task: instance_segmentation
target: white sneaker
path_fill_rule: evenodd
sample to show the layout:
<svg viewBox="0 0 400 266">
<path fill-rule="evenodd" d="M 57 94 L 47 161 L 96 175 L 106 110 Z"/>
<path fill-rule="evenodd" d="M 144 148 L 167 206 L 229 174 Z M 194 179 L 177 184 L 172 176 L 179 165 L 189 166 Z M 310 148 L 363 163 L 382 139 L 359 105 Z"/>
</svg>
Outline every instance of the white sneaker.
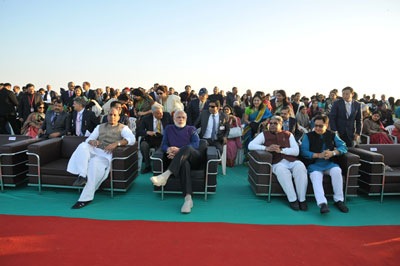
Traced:
<svg viewBox="0 0 400 266">
<path fill-rule="evenodd" d="M 191 212 L 191 208 L 193 207 L 193 201 L 191 200 L 185 200 L 185 201 L 181 209 L 181 213 L 188 214 Z"/>
<path fill-rule="evenodd" d="M 150 179 L 153 184 L 153 185 L 158 186 L 165 186 L 167 182 L 168 179 L 169 178 L 162 175 L 157 175 L 159 176 L 154 176 L 150 178 Z"/>
</svg>

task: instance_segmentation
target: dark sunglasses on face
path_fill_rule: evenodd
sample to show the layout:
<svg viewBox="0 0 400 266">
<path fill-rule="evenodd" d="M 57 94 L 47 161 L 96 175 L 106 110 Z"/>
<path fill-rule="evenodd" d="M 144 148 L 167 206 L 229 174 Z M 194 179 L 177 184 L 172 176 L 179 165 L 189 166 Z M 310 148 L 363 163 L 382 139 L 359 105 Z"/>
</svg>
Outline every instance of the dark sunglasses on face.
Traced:
<svg viewBox="0 0 400 266">
<path fill-rule="evenodd" d="M 157 93 L 157 95 L 162 95 L 164 93 L 160 92 L 162 93 Z"/>
<path fill-rule="evenodd" d="M 319 128 L 323 128 L 325 126 L 323 125 L 314 125 L 314 127 Z"/>
<path fill-rule="evenodd" d="M 214 105 L 209 105 L 209 108 L 216 108 L 216 106 Z"/>
</svg>

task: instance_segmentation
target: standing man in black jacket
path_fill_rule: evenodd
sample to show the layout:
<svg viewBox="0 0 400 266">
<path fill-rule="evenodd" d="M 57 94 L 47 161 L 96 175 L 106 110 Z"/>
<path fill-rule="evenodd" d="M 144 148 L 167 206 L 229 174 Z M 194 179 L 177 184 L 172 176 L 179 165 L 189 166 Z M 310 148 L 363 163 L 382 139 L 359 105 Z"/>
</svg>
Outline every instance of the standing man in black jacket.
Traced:
<svg viewBox="0 0 400 266">
<path fill-rule="evenodd" d="M 0 91 L 0 133 L 3 134 L 7 134 L 10 132 L 7 132 L 6 127 L 7 122 L 9 122 L 14 132 L 14 134 L 20 134 L 19 129 L 16 118 L 16 107 L 18 106 L 18 102 L 17 98 L 11 89 L 11 84 L 9 83 L 5 83 Z"/>
<path fill-rule="evenodd" d="M 20 101 L 18 107 L 19 118 L 22 124 L 23 124 L 29 115 L 35 111 L 35 106 L 38 106 L 39 102 L 43 102 L 41 95 L 37 93 L 35 93 L 35 86 L 32 84 L 27 84 L 26 89 L 27 87 L 27 92 L 22 95 L 20 99 Z"/>
<path fill-rule="evenodd" d="M 187 108 L 187 124 L 190 125 L 194 125 L 194 124 L 202 111 L 204 110 L 208 110 L 208 105 L 209 101 L 207 100 L 208 98 L 208 92 L 206 88 L 202 88 L 198 93 L 199 97 L 190 101 Z"/>
</svg>

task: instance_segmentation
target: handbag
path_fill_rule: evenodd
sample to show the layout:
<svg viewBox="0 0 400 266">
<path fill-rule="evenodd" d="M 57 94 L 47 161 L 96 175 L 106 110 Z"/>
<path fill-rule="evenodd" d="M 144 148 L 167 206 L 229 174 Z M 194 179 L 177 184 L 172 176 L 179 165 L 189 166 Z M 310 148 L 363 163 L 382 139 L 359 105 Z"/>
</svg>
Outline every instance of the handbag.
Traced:
<svg viewBox="0 0 400 266">
<path fill-rule="evenodd" d="M 228 139 L 239 137 L 243 136 L 242 135 L 242 128 L 240 127 L 234 127 L 232 128 L 231 128 L 229 132 Z"/>
</svg>

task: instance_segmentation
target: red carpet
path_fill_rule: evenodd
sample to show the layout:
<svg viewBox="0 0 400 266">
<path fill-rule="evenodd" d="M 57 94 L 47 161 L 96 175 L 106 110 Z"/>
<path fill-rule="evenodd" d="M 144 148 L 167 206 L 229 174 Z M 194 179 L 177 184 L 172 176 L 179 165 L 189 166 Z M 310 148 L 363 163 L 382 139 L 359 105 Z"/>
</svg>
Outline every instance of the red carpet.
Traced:
<svg viewBox="0 0 400 266">
<path fill-rule="evenodd" d="M 182 265 L 186 264 L 199 265 L 369 265 L 400 265 L 400 226 L 338 227 L 310 226 L 253 225 L 215 223 L 189 223 L 130 221 L 109 221 L 72 218 L 15 216 L 0 215 L 0 265 L 116 265 Z"/>
</svg>

